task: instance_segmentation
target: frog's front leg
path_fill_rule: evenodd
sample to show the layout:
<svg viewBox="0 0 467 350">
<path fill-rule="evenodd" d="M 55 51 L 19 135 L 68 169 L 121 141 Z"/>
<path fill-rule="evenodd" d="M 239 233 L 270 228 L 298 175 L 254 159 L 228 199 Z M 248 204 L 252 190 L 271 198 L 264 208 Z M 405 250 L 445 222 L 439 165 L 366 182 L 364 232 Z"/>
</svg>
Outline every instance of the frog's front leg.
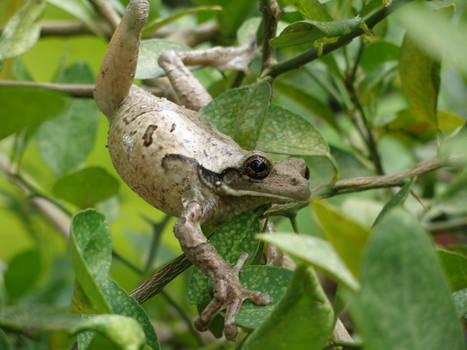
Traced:
<svg viewBox="0 0 467 350">
<path fill-rule="evenodd" d="M 209 65 L 215 67 L 221 71 L 232 69 L 247 72 L 249 63 L 258 54 L 257 45 L 253 42 L 239 47 L 214 47 L 209 49 L 177 52 L 173 51 L 166 51 L 161 54 L 158 61 L 159 65 L 164 69 L 181 103 L 190 109 L 198 111 L 212 100 L 211 96 L 201 84 L 193 75 L 187 66 Z"/>
<path fill-rule="evenodd" d="M 201 231 L 200 224 L 203 220 L 206 214 L 201 201 L 194 200 L 187 204 L 175 226 L 174 231 L 187 258 L 197 266 L 204 273 L 213 281 L 214 297 L 195 322 L 195 326 L 198 330 L 203 331 L 207 330 L 209 323 L 219 311 L 225 309 L 225 325 L 224 332 L 227 339 L 234 340 L 237 334 L 237 328 L 234 323 L 235 317 L 240 309 L 242 302 L 247 299 L 251 299 L 256 305 L 266 305 L 271 302 L 271 298 L 266 294 L 256 291 L 251 291 L 244 288 L 239 279 L 239 274 L 242 267 L 247 258 L 247 254 L 242 255 L 235 266 L 229 264 L 220 256 Z"/>
</svg>

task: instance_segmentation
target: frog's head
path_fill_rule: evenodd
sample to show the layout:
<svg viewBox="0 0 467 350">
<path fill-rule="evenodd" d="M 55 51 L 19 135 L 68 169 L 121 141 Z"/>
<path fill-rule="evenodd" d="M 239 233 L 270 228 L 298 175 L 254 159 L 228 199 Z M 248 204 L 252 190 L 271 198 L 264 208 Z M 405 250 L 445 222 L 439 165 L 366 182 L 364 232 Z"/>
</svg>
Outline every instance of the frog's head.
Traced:
<svg viewBox="0 0 467 350">
<path fill-rule="evenodd" d="M 309 199 L 310 195 L 309 184 L 309 171 L 303 159 L 296 158 L 292 158 L 279 162 L 273 162 L 265 152 L 255 151 L 251 151 L 246 154 L 238 163 L 235 167 L 230 167 L 224 170 L 221 174 L 217 174 L 215 181 L 211 182 L 216 189 L 216 192 L 224 195 L 243 196 L 255 196 L 271 198 L 271 202 L 279 202 L 302 201 Z"/>
</svg>

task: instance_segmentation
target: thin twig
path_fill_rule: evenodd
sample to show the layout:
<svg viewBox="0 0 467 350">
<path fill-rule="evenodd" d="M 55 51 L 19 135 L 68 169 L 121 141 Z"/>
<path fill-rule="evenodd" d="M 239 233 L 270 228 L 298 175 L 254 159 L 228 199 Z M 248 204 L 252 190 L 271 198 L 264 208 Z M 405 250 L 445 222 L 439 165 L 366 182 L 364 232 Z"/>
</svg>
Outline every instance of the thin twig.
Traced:
<svg viewBox="0 0 467 350">
<path fill-rule="evenodd" d="M 262 66 L 261 71 L 263 71 L 269 67 L 270 65 L 274 63 L 274 48 L 270 46 L 269 41 L 276 36 L 277 26 L 278 20 L 281 14 L 280 8 L 276 0 L 270 0 L 270 5 L 268 0 L 260 0 L 259 10 L 262 14 L 263 18 L 263 25 L 262 54 Z"/>
<path fill-rule="evenodd" d="M 336 42 L 327 44 L 323 46 L 322 53 L 319 52 L 319 48 L 315 46 L 301 54 L 292 58 L 271 66 L 264 74 L 273 77 L 275 77 L 286 72 L 299 68 L 304 65 L 346 45 L 356 37 L 364 33 L 363 29 L 357 28 L 350 33 L 339 38 Z M 368 28 L 373 28 L 378 23 L 384 19 L 395 10 L 401 6 L 414 0 L 393 0 L 391 6 L 382 8 L 371 15 L 364 18 L 364 20 Z"/>
<path fill-rule="evenodd" d="M 91 0 L 92 3 L 100 14 L 104 17 L 111 26 L 113 31 L 116 29 L 121 20 L 120 16 L 114 9 L 107 0 Z"/>
<path fill-rule="evenodd" d="M 465 230 L 467 227 L 467 218 L 457 218 L 459 219 L 455 219 L 443 221 L 437 221 L 424 224 L 423 225 L 426 230 L 430 232 L 435 234 L 442 233 L 448 231 L 452 231 Z"/>
</svg>

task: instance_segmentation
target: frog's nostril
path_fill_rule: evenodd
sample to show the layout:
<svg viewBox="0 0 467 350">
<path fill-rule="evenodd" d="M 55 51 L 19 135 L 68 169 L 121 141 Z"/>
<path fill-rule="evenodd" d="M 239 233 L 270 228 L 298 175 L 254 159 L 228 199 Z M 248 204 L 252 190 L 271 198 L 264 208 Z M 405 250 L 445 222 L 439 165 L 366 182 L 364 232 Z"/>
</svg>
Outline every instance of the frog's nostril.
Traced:
<svg viewBox="0 0 467 350">
<path fill-rule="evenodd" d="M 310 172 L 308 167 L 306 165 L 305 170 L 304 176 L 308 181 L 310 177 Z"/>
</svg>

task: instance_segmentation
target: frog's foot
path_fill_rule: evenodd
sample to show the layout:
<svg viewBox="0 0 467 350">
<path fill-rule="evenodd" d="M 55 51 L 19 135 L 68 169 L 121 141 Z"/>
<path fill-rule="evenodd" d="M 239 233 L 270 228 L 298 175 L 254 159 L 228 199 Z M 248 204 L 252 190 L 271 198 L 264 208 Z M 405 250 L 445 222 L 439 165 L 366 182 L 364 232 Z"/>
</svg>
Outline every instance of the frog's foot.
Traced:
<svg viewBox="0 0 467 350">
<path fill-rule="evenodd" d="M 248 256 L 245 252 L 239 259 L 236 265 L 227 271 L 223 271 L 213 278 L 214 288 L 214 298 L 207 306 L 198 318 L 194 322 L 195 327 L 201 331 L 207 330 L 209 324 L 219 311 L 226 309 L 224 324 L 224 334 L 228 340 L 234 340 L 238 332 L 238 328 L 234 323 L 243 301 L 247 299 L 251 300 L 257 305 L 266 305 L 272 302 L 271 297 L 267 294 L 262 293 L 258 291 L 253 291 L 245 289 L 240 282 L 239 277 L 240 271 Z"/>
</svg>

